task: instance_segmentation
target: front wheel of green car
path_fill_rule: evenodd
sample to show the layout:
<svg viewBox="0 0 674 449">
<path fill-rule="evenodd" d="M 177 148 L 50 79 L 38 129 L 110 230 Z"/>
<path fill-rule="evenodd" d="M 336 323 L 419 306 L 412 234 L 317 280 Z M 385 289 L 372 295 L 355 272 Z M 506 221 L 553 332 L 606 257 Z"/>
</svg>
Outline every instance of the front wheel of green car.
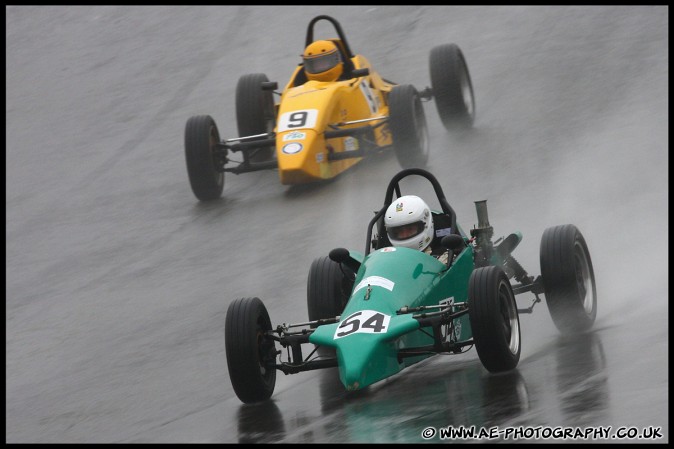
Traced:
<svg viewBox="0 0 674 449">
<path fill-rule="evenodd" d="M 258 297 L 236 299 L 232 302 L 227 311 L 225 327 L 225 338 L 226 356 L 231 383 L 236 394 L 242 402 L 247 403 L 259 402 L 270 398 L 274 390 L 276 379 L 276 372 L 275 363 L 276 351 L 273 339 L 266 337 L 266 332 L 271 330 L 271 322 L 265 306 Z"/>
<path fill-rule="evenodd" d="M 469 281 L 469 295 L 468 299 L 469 317 L 475 345 L 479 357 L 484 367 L 489 371 L 493 373 L 508 371 L 514 369 L 519 361 L 521 350 L 521 336 L 517 306 L 510 282 L 502 269 L 497 266 L 489 266 L 474 269 Z"/>
</svg>

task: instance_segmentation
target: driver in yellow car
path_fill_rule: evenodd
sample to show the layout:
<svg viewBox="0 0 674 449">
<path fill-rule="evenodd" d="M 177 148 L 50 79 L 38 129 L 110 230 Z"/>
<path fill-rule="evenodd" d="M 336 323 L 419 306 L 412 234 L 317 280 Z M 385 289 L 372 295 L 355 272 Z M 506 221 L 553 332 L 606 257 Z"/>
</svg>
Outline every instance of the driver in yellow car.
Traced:
<svg viewBox="0 0 674 449">
<path fill-rule="evenodd" d="M 314 42 L 307 46 L 302 56 L 306 75 L 309 80 L 325 82 L 337 81 L 342 74 L 344 69 L 344 65 L 339 50 L 334 42 L 327 40 L 320 40 Z"/>
</svg>

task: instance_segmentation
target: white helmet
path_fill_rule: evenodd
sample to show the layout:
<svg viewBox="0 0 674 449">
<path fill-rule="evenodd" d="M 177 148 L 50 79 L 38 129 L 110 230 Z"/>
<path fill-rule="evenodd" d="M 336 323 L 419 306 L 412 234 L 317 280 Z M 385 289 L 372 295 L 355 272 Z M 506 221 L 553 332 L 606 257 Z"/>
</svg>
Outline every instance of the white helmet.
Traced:
<svg viewBox="0 0 674 449">
<path fill-rule="evenodd" d="M 390 242 L 394 246 L 401 246 L 424 251 L 431 242 L 434 236 L 434 227 L 430 208 L 419 196 L 407 195 L 396 199 L 388 208 L 385 215 L 384 222 Z"/>
</svg>

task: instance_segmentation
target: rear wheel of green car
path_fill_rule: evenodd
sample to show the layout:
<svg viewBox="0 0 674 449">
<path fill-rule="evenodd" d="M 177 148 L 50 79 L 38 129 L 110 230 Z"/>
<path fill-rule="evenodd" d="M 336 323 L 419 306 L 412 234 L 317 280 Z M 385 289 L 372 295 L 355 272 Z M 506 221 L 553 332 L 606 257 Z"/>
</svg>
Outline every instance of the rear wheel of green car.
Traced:
<svg viewBox="0 0 674 449">
<path fill-rule="evenodd" d="M 388 125 L 391 133 L 395 152 L 400 165 L 404 168 L 420 168 L 426 165 L 429 153 L 429 138 L 425 113 L 417 90 L 412 85 L 399 85 L 394 87 L 388 95 L 389 113 Z"/>
<path fill-rule="evenodd" d="M 272 91 L 262 89 L 262 83 L 269 81 L 266 75 L 261 73 L 241 75 L 236 88 L 236 114 L 239 137 L 271 133 L 275 130 L 275 106 Z M 256 162 L 266 161 L 273 157 L 274 146 L 268 146 L 249 152 L 244 152 L 244 158 Z"/>
<path fill-rule="evenodd" d="M 469 295 L 468 299 L 469 317 L 475 345 L 479 357 L 484 367 L 489 371 L 494 373 L 507 371 L 515 368 L 519 361 L 521 350 L 521 337 L 517 307 L 511 285 L 504 271 L 499 266 L 489 266 L 474 269 L 469 281 Z"/>
<path fill-rule="evenodd" d="M 276 380 L 276 370 L 274 366 L 276 354 L 274 340 L 265 336 L 266 331 L 271 330 L 271 322 L 265 306 L 259 298 L 239 298 L 231 303 L 227 311 L 225 327 L 225 342 L 227 362 L 231 383 L 236 394 L 242 402 L 247 403 L 259 402 L 268 399 L 273 393 Z"/>
<path fill-rule="evenodd" d="M 552 319 L 559 331 L 564 333 L 581 332 L 589 329 L 595 321 L 597 310 L 597 294 L 593 267 L 588 248 L 584 238 L 576 226 L 569 224 L 548 228 L 544 231 L 541 242 L 540 253 L 541 273 L 546 300 Z"/>
<path fill-rule="evenodd" d="M 221 196 L 224 185 L 224 172 L 220 170 L 224 164 L 221 160 L 224 155 L 216 146 L 220 141 L 218 130 L 214 120 L 208 115 L 192 116 L 186 123 L 185 134 L 185 152 L 187 169 L 191 187 L 196 197 L 202 201 L 214 200 Z"/>
</svg>

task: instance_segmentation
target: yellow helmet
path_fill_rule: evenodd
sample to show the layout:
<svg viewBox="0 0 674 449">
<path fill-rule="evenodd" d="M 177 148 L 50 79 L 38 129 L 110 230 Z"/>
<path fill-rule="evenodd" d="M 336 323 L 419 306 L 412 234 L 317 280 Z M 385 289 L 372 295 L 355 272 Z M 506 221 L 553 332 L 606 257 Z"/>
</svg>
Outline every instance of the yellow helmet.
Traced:
<svg viewBox="0 0 674 449">
<path fill-rule="evenodd" d="M 302 56 L 304 64 L 304 68 L 308 79 L 318 81 L 336 81 L 341 75 L 343 71 L 343 62 L 339 50 L 334 42 L 326 40 L 320 40 L 314 42 L 307 46 Z"/>
</svg>

